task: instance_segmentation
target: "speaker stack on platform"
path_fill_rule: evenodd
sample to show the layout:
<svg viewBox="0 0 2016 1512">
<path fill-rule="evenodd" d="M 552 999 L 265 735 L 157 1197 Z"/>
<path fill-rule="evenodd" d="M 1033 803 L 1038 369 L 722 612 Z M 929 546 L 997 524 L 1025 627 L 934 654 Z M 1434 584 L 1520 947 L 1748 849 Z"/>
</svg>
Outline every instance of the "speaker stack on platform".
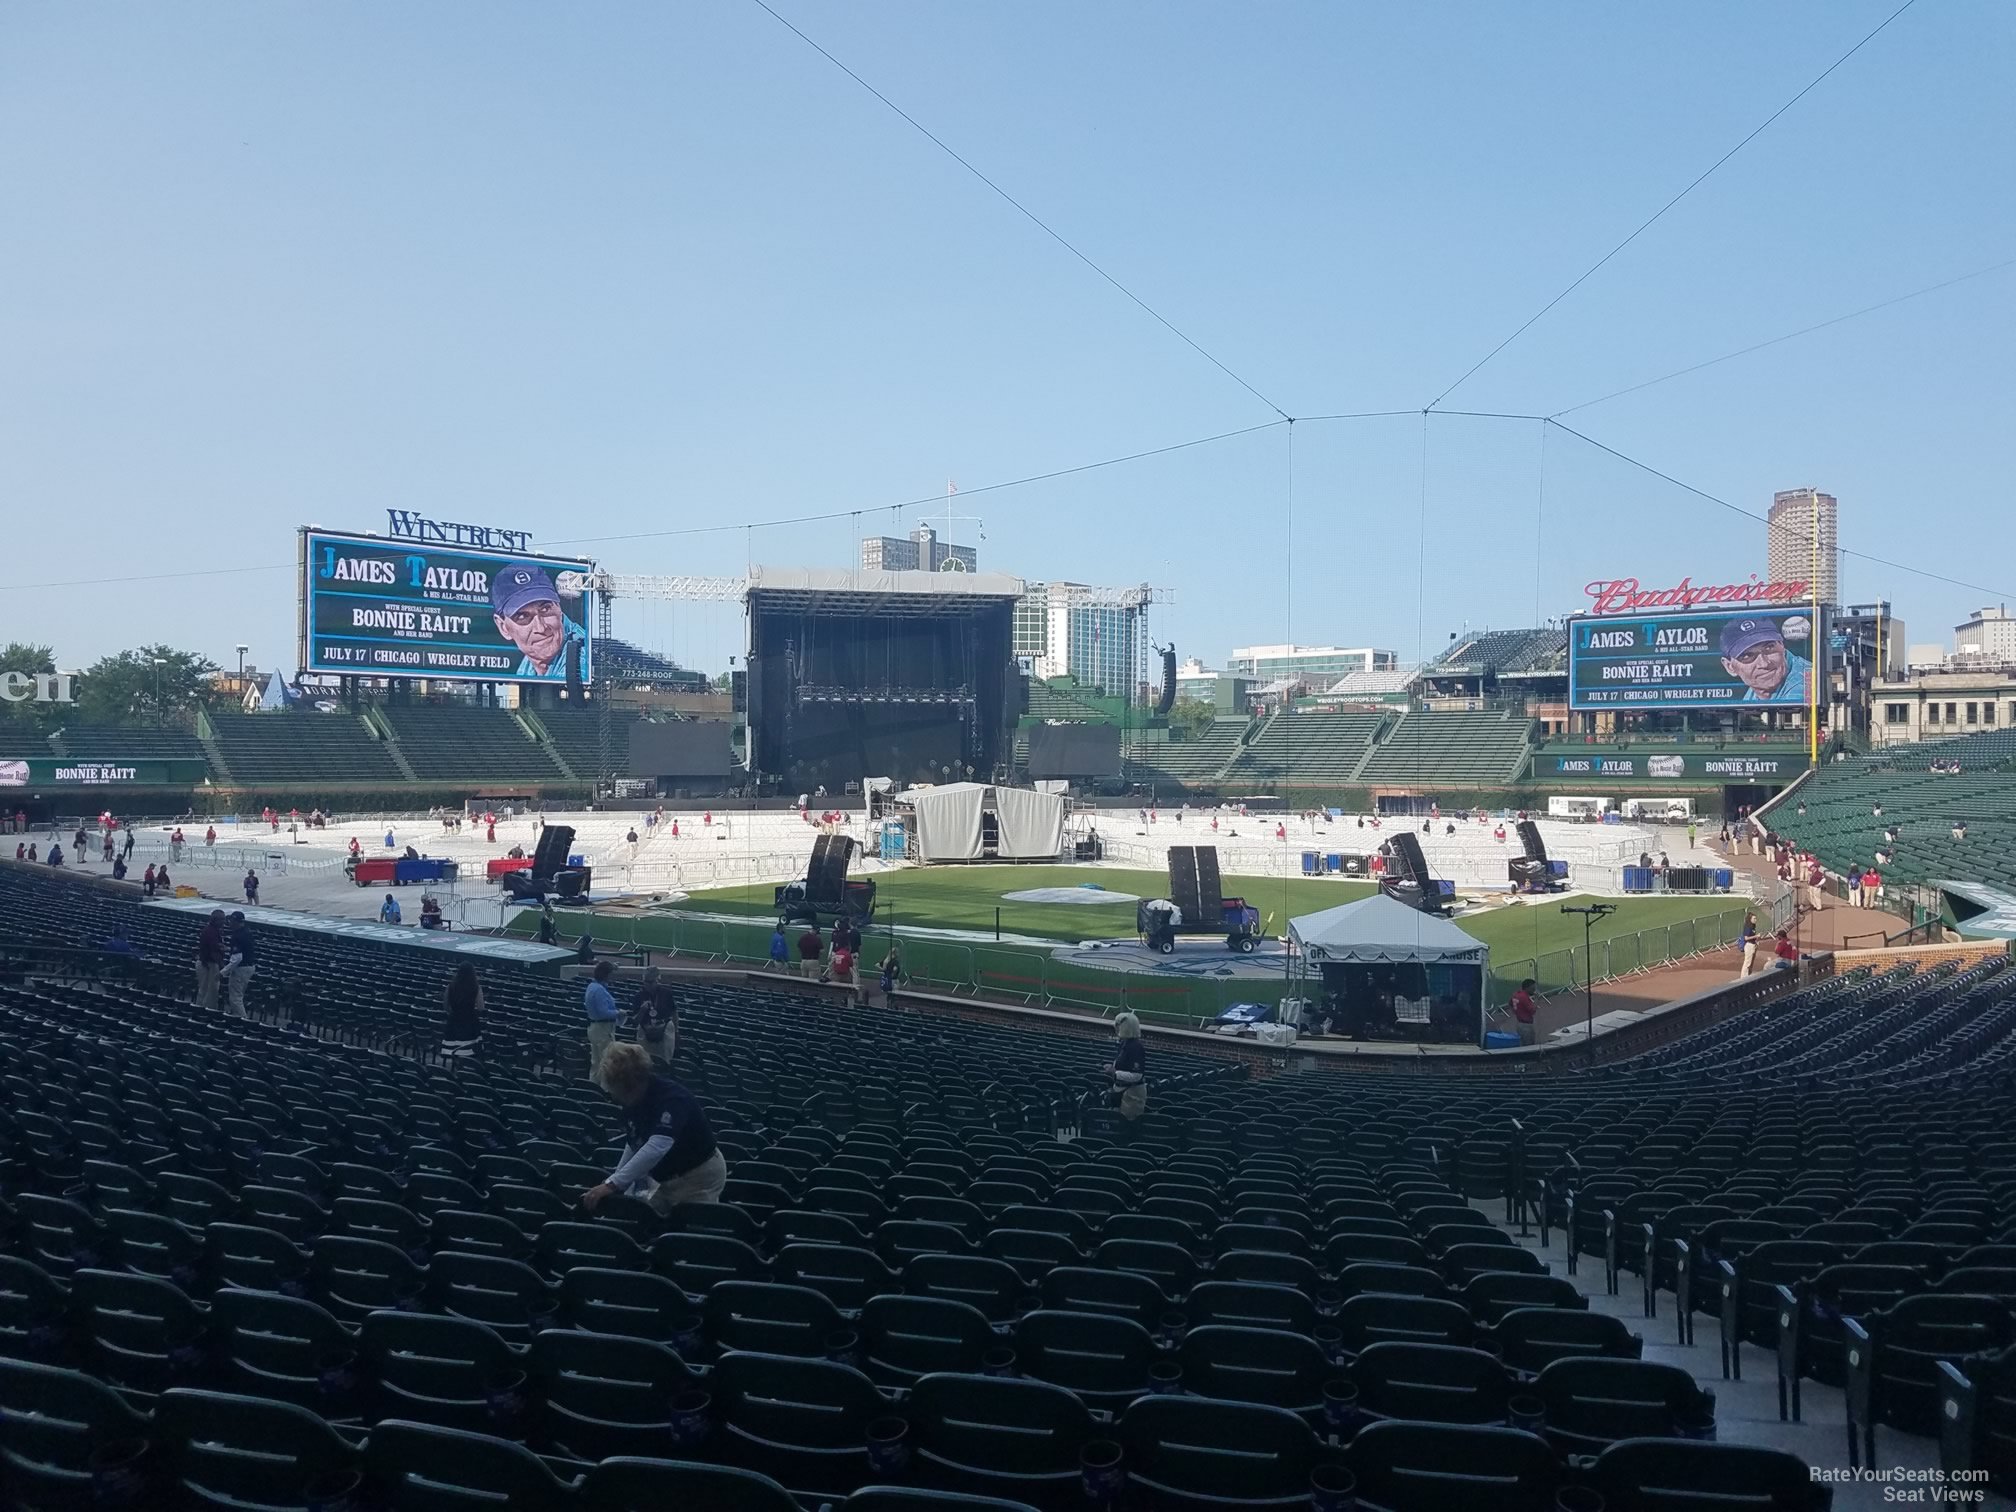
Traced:
<svg viewBox="0 0 2016 1512">
<path fill-rule="evenodd" d="M 1387 840 L 1380 849 L 1387 862 L 1387 872 L 1380 885 L 1383 893 L 1420 911 L 1439 914 L 1446 912 L 1451 900 L 1443 884 L 1432 876 L 1417 838 L 1410 831 L 1401 831 Z"/>
<path fill-rule="evenodd" d="M 506 891 L 516 898 L 530 901 L 539 899 L 549 892 L 562 899 L 579 899 L 590 892 L 593 871 L 585 867 L 569 867 L 568 860 L 576 832 L 571 826 L 553 825 L 544 828 L 535 847 L 530 872 L 506 872 L 500 880 Z"/>
<path fill-rule="evenodd" d="M 822 834 L 815 841 L 806 876 L 805 893 L 807 898 L 815 902 L 838 903 L 843 898 L 855 843 L 851 836 L 842 834 Z"/>
<path fill-rule="evenodd" d="M 1516 827 L 1523 849 L 1523 856 L 1508 861 L 1508 879 L 1517 890 L 1533 892 L 1550 890 L 1554 885 L 1553 869 L 1537 825 L 1532 820 L 1519 820 Z"/>
</svg>

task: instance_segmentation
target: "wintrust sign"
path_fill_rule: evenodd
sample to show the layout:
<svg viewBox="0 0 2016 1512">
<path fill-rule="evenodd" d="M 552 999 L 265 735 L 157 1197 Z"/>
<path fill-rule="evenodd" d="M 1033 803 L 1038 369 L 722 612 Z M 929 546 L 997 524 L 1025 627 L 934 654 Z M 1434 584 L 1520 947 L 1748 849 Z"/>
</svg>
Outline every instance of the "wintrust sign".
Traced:
<svg viewBox="0 0 2016 1512">
<path fill-rule="evenodd" d="M 1700 606 L 1775 604 L 1799 602 L 1809 596 L 1810 584 L 1803 581 L 1763 581 L 1754 574 L 1745 582 L 1713 586 L 1695 586 L 1686 576 L 1675 586 L 1665 589 L 1642 589 L 1637 578 L 1592 581 L 1584 587 L 1592 602 L 1590 613 L 1598 615 L 1626 615 L 1658 610 L 1691 610 Z"/>
<path fill-rule="evenodd" d="M 9 702 L 74 703 L 73 692 L 75 673 L 29 673 L 18 671 L 0 672 L 0 700 Z"/>
</svg>

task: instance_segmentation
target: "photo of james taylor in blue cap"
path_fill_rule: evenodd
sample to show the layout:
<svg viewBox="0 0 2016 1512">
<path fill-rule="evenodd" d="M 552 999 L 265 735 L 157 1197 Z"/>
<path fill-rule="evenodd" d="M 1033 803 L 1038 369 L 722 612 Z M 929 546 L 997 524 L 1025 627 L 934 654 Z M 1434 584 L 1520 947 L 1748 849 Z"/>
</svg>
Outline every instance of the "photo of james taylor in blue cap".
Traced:
<svg viewBox="0 0 2016 1512">
<path fill-rule="evenodd" d="M 515 675 L 520 678 L 565 680 L 570 645 L 586 645 L 586 629 L 563 612 L 560 593 L 548 571 L 538 564 L 513 563 L 494 574 L 489 587 L 496 629 L 523 654 Z"/>
<path fill-rule="evenodd" d="M 1788 650 L 1785 631 L 1778 620 L 1766 617 L 1748 617 L 1729 621 L 1722 629 L 1720 640 L 1721 662 L 1727 672 L 1746 686 L 1743 702 L 1804 704 L 1808 696 L 1809 662 Z"/>
</svg>

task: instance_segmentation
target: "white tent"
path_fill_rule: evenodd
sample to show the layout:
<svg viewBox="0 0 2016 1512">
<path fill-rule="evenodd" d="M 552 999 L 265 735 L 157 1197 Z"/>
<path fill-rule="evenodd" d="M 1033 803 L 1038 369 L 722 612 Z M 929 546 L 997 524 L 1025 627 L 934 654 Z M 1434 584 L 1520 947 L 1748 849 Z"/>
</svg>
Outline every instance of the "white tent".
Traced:
<svg viewBox="0 0 2016 1512">
<path fill-rule="evenodd" d="M 1487 964 L 1488 946 L 1447 920 L 1418 911 L 1380 892 L 1360 900 L 1291 920 L 1288 933 L 1292 943 L 1311 964 L 1436 963 Z"/>
<path fill-rule="evenodd" d="M 977 860 L 987 854 L 983 838 L 983 812 L 993 813 L 996 824 L 995 858 L 1011 860 L 1055 859 L 1064 845 L 1065 796 L 991 784 L 967 782 L 912 790 L 901 795 L 915 813 L 917 858 L 923 862 Z"/>
</svg>

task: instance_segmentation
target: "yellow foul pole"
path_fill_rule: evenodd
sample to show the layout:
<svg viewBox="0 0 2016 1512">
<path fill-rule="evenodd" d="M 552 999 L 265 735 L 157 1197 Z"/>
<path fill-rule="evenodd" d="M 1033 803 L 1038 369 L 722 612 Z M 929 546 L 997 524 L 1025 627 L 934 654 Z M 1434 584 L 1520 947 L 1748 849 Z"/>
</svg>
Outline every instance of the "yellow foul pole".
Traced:
<svg viewBox="0 0 2016 1512">
<path fill-rule="evenodd" d="M 1828 653 L 1822 638 L 1820 595 L 1819 507 L 1817 490 L 1808 489 L 1811 504 L 1809 585 L 1811 598 L 1811 643 L 1813 654 L 1809 669 L 1809 766 L 1817 767 L 1819 763 L 1819 726 L 1818 722 L 1820 683 L 1826 673 Z"/>
</svg>

